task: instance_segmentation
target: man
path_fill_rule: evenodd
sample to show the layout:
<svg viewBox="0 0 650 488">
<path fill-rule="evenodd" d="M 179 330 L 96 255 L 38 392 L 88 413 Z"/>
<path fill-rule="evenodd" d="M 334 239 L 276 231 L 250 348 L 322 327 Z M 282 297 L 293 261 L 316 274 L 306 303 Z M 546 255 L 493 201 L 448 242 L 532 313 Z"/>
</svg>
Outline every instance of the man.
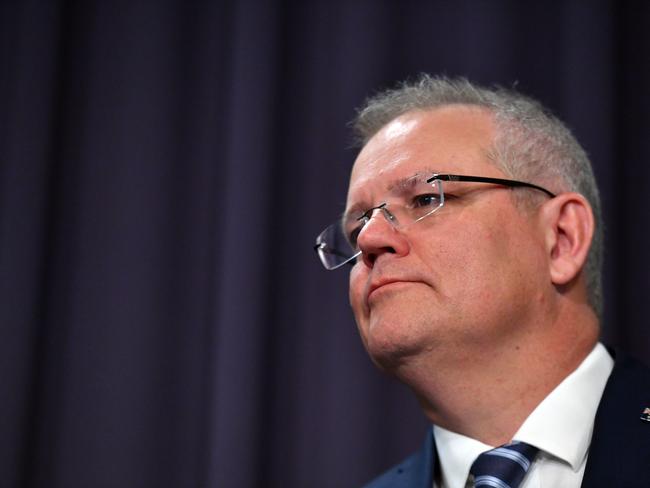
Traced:
<svg viewBox="0 0 650 488">
<path fill-rule="evenodd" d="M 370 487 L 576 487 L 583 486 L 650 487 L 650 425 L 643 410 L 650 406 L 650 376 L 641 365 L 600 345 L 602 228 L 597 187 L 588 157 L 566 127 L 536 102 L 513 91 L 476 87 L 465 80 L 427 77 L 371 98 L 355 122 L 363 146 L 353 166 L 344 217 L 318 236 L 316 250 L 328 270 L 350 263 L 350 301 L 365 348 L 376 365 L 410 386 L 433 425 L 421 450 L 371 483 Z"/>
</svg>

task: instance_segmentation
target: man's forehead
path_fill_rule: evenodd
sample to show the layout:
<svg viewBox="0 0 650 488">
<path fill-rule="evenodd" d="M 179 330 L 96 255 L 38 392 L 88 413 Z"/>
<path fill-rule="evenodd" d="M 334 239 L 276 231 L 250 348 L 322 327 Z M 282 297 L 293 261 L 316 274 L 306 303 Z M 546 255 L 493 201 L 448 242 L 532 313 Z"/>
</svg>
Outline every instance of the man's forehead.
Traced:
<svg viewBox="0 0 650 488">
<path fill-rule="evenodd" d="M 486 129 L 493 130 L 495 121 L 494 113 L 487 108 L 474 105 L 458 104 L 450 104 L 426 109 L 412 109 L 397 116 L 388 122 L 375 133 L 368 141 L 379 139 L 384 143 L 398 143 L 404 138 L 408 138 L 417 133 L 428 132 L 446 132 L 450 130 L 456 132 L 465 132 L 472 137 L 479 136 L 478 132 L 482 132 Z"/>
<path fill-rule="evenodd" d="M 383 133 L 384 139 L 389 140 L 393 140 L 398 139 L 406 135 L 414 129 L 417 126 L 419 119 L 414 117 L 415 114 L 408 113 L 394 119 L 384 126 L 381 130 Z"/>
</svg>

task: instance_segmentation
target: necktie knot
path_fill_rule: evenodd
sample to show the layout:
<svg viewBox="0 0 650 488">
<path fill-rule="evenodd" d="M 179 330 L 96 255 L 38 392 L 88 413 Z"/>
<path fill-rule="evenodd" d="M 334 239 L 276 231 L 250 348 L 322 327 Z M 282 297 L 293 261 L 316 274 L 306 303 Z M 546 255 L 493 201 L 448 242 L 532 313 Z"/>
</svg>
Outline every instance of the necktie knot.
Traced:
<svg viewBox="0 0 650 488">
<path fill-rule="evenodd" d="M 474 477 L 474 484 L 475 488 L 483 487 L 506 488 L 518 488 L 538 452 L 538 448 L 522 442 L 515 441 L 481 454 L 473 463 L 470 472 Z"/>
</svg>

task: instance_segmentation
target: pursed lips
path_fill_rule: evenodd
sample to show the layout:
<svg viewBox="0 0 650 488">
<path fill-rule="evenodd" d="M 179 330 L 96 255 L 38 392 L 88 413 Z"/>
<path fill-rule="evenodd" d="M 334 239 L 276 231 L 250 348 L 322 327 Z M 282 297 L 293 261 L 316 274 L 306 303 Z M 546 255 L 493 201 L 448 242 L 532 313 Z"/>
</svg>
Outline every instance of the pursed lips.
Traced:
<svg viewBox="0 0 650 488">
<path fill-rule="evenodd" d="M 365 293 L 366 302 L 366 306 L 367 305 L 371 295 L 377 290 L 387 285 L 398 283 L 413 283 L 415 280 L 403 278 L 382 278 L 382 279 L 374 281 L 369 282 L 366 295 Z"/>
</svg>

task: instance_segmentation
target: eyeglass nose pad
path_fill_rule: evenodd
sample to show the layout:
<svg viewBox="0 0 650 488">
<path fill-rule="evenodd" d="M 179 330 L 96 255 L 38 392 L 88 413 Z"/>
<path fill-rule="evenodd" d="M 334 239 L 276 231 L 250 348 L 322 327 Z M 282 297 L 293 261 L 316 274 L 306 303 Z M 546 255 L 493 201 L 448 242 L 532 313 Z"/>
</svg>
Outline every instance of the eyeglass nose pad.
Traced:
<svg viewBox="0 0 650 488">
<path fill-rule="evenodd" d="M 375 211 L 379 210 L 384 217 L 391 225 L 396 226 L 398 222 L 396 217 L 387 207 L 387 203 L 385 202 L 370 209 L 366 213 L 367 223 L 375 216 Z"/>
<path fill-rule="evenodd" d="M 398 223 L 396 216 L 387 208 L 387 204 L 384 203 L 379 209 L 380 210 L 381 210 L 386 220 L 394 226 L 396 226 Z"/>
</svg>

